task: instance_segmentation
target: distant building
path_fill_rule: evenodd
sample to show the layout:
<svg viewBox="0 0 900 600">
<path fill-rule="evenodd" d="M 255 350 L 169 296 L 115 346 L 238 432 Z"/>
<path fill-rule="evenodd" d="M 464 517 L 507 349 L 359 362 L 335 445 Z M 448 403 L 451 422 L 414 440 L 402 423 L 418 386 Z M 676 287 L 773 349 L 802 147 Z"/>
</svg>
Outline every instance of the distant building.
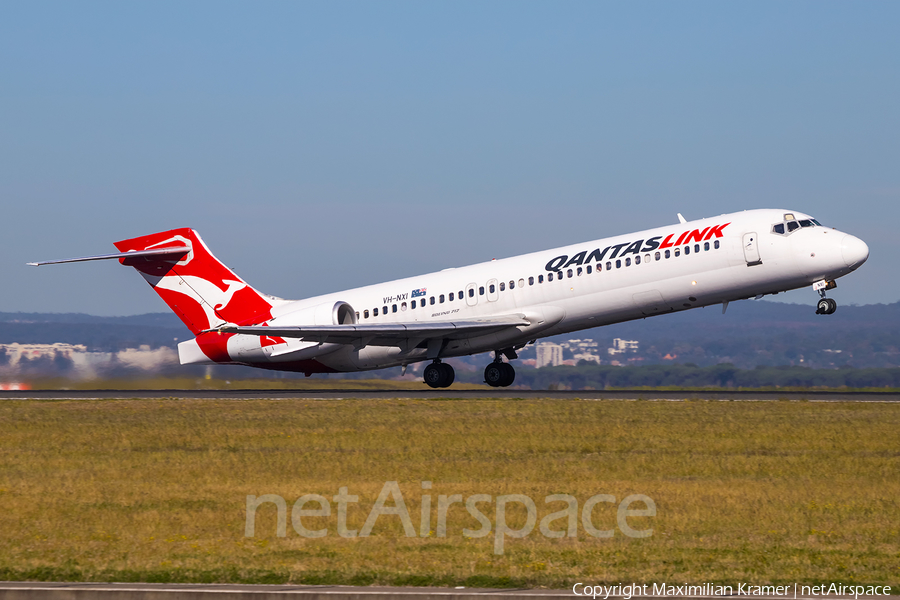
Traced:
<svg viewBox="0 0 900 600">
<path fill-rule="evenodd" d="M 5 353 L 7 360 L 7 364 L 13 367 L 17 366 L 23 360 L 32 360 L 40 358 L 47 358 L 54 359 L 58 356 L 71 360 L 75 354 L 81 353 L 85 353 L 87 349 L 85 345 L 75 345 L 63 343 L 45 344 L 26 344 L 13 343 L 9 344 L 0 344 L 0 352 Z"/>
<path fill-rule="evenodd" d="M 600 344 L 592 339 L 589 338 L 585 339 L 571 339 L 560 344 L 561 347 L 572 354 L 572 359 L 566 363 L 576 364 L 581 361 L 593 362 L 597 364 L 601 364 L 601 360 L 598 348 Z"/>
<path fill-rule="evenodd" d="M 616 337 L 613 341 L 613 346 L 608 349 L 608 353 L 611 355 L 630 353 L 636 353 L 638 350 L 639 342 L 635 340 L 624 340 Z"/>
<path fill-rule="evenodd" d="M 592 362 L 597 364 L 601 364 L 601 360 L 599 356 L 595 354 L 587 353 L 577 353 L 572 356 L 576 364 L 581 361 Z"/>
<path fill-rule="evenodd" d="M 548 342 L 543 342 L 536 345 L 536 367 L 539 368 L 547 366 L 558 366 L 563 363 L 563 346 Z"/>
</svg>

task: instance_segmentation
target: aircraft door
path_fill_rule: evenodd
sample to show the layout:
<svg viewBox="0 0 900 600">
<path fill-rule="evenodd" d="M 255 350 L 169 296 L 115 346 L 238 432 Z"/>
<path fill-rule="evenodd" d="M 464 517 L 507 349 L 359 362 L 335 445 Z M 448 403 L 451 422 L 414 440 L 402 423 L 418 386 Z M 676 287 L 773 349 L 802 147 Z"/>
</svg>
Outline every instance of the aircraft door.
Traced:
<svg viewBox="0 0 900 600">
<path fill-rule="evenodd" d="M 477 303 L 478 294 L 477 289 L 477 283 L 471 283 L 467 285 L 465 290 L 466 302 L 468 306 L 475 306 Z"/>
<path fill-rule="evenodd" d="M 491 302 L 498 300 L 499 296 L 498 281 L 497 279 L 492 279 L 486 282 L 487 294 L 487 300 Z"/>
<path fill-rule="evenodd" d="M 744 234 L 743 239 L 743 247 L 746 263 L 750 266 L 758 265 L 762 263 L 759 253 L 758 240 L 758 236 L 756 232 L 749 232 Z"/>
</svg>

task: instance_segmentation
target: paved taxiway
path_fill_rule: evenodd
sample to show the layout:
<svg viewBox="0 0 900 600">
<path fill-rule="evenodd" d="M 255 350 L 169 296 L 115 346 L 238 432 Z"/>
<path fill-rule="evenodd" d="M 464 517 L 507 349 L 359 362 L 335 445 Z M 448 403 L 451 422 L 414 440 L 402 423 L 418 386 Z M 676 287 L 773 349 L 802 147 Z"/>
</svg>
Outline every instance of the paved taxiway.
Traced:
<svg viewBox="0 0 900 600">
<path fill-rule="evenodd" d="M 536 399 L 543 398 L 566 399 L 679 401 L 690 399 L 720 401 L 771 401 L 778 400 L 894 402 L 900 402 L 900 392 L 808 391 L 716 391 L 580 390 L 576 391 L 497 389 L 486 388 L 482 390 L 428 389 L 367 390 L 334 388 L 328 389 L 191 390 L 8 390 L 0 391 L 0 399 L 124 399 L 181 398 L 204 399 L 307 398 L 315 399 L 358 398 L 363 399 L 396 398 L 425 399 L 443 398 L 464 399 L 482 398 L 495 399 Z"/>
</svg>

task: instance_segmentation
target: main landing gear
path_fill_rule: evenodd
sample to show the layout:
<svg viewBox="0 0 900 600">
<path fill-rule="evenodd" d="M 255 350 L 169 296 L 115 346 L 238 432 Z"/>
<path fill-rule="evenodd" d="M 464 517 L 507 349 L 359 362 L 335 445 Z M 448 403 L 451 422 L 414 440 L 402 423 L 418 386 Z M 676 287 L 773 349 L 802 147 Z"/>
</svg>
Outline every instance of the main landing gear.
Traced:
<svg viewBox="0 0 900 600">
<path fill-rule="evenodd" d="M 817 303 L 816 314 L 822 314 L 829 315 L 834 313 L 837 308 L 837 304 L 835 300 L 826 297 L 826 290 L 832 289 L 836 287 L 836 283 L 833 281 L 822 280 L 813 284 L 813 288 L 820 294 L 820 299 Z"/>
<path fill-rule="evenodd" d="M 493 387 L 506 387 L 512 384 L 515 379 L 515 369 L 508 363 L 502 362 L 501 352 L 495 352 L 495 360 L 487 366 L 484 371 L 484 378 L 486 383 Z M 512 358 L 516 357 L 515 352 L 511 350 Z"/>
<path fill-rule="evenodd" d="M 439 359 L 435 359 L 434 362 L 426 367 L 423 375 L 425 383 L 432 388 L 445 388 L 450 386 L 453 382 L 455 378 L 455 373 L 453 368 L 448 364 L 442 363 Z"/>
</svg>

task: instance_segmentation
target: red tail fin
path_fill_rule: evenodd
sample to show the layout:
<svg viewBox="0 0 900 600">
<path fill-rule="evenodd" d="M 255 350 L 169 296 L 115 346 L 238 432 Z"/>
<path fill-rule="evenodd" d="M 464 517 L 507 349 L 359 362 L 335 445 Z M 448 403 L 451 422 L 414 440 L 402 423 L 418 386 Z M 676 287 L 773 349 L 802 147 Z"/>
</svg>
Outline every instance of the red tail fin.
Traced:
<svg viewBox="0 0 900 600">
<path fill-rule="evenodd" d="M 182 228 L 116 242 L 115 246 L 122 252 L 186 245 L 192 250 L 179 260 L 173 257 L 120 259 L 121 263 L 135 267 L 195 335 L 201 331 L 215 327 L 224 322 L 242 324 L 261 323 L 271 318 L 271 309 L 277 299 L 262 294 L 250 286 L 215 258 L 194 229 Z"/>
</svg>

